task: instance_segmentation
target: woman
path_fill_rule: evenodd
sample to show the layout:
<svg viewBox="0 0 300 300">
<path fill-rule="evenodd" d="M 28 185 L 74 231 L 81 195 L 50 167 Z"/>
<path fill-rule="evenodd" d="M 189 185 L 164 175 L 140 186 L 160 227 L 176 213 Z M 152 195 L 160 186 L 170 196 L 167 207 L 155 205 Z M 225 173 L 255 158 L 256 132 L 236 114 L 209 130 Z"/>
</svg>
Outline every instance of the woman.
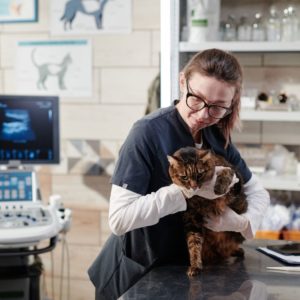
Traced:
<svg viewBox="0 0 300 300">
<path fill-rule="evenodd" d="M 180 74 L 180 87 L 181 97 L 172 106 L 158 110 L 135 123 L 122 147 L 112 180 L 112 187 L 109 211 L 109 223 L 113 234 L 88 272 L 96 288 L 97 299 L 115 299 L 122 294 L 149 270 L 155 266 L 166 264 L 188 264 L 188 253 L 184 235 L 181 214 L 186 208 L 186 200 L 180 189 L 171 183 L 168 173 L 168 162 L 167 157 L 181 147 L 192 146 L 207 148 L 224 157 L 237 168 L 244 179 L 249 211 L 242 215 L 237 214 L 228 207 L 221 217 L 207 220 L 207 228 L 216 231 L 238 231 L 247 239 L 253 238 L 258 227 L 269 204 L 269 195 L 249 169 L 230 139 L 231 132 L 239 120 L 240 99 L 242 84 L 242 73 L 240 65 L 233 55 L 218 49 L 210 49 L 195 55 L 188 63 Z"/>
</svg>

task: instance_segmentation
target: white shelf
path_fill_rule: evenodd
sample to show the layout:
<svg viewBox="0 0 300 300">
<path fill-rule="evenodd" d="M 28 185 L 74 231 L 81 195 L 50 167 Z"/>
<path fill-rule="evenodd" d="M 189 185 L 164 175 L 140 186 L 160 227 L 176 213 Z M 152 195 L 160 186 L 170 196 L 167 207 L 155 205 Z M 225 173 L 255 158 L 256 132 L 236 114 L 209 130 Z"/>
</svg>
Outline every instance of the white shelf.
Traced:
<svg viewBox="0 0 300 300">
<path fill-rule="evenodd" d="M 273 176 L 266 174 L 262 174 L 264 175 L 258 175 L 259 178 L 263 185 L 266 189 L 275 190 L 300 191 L 300 177 L 289 175 L 277 176 Z"/>
<path fill-rule="evenodd" d="M 230 51 L 237 52 L 285 52 L 300 51 L 300 41 L 294 42 L 245 42 L 240 41 L 234 42 L 213 41 L 209 42 L 194 43 L 184 42 L 179 42 L 179 52 L 197 52 L 201 50 L 212 48 L 217 48 Z"/>
<path fill-rule="evenodd" d="M 241 120 L 246 121 L 274 121 L 293 122 L 300 122 L 300 111 L 268 111 L 250 110 L 242 109 L 241 112 L 240 117 L 241 115 Z"/>
</svg>

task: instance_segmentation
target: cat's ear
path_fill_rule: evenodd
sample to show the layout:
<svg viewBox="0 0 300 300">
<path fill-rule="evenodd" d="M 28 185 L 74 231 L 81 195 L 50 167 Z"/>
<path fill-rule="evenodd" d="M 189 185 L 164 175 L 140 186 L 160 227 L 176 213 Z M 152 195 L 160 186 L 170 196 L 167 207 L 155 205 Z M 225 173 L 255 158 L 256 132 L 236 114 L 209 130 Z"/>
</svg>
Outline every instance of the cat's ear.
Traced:
<svg viewBox="0 0 300 300">
<path fill-rule="evenodd" d="M 204 160 L 208 160 L 211 159 L 212 155 L 211 151 L 209 150 L 197 149 L 199 157 Z"/>
<path fill-rule="evenodd" d="M 172 165 L 176 165 L 178 162 L 178 160 L 175 156 L 167 155 L 167 158 L 171 166 Z"/>
</svg>

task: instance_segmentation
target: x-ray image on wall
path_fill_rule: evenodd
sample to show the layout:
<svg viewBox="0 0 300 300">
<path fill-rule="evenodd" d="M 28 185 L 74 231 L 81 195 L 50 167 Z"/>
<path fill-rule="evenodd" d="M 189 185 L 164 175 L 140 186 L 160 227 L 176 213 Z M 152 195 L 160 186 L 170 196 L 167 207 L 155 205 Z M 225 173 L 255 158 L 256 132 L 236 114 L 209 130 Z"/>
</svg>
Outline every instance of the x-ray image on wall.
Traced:
<svg viewBox="0 0 300 300">
<path fill-rule="evenodd" d="M 92 93 L 92 77 L 91 46 L 89 40 L 50 40 L 48 41 L 19 41 L 17 51 L 16 69 L 17 87 L 19 92 L 31 94 L 50 95 L 58 95 L 64 97 L 90 97 Z"/>
<path fill-rule="evenodd" d="M 2 115 L 3 120 L 1 121 L 2 125 L 0 133 L 0 140 L 7 141 L 24 142 L 31 141 L 35 139 L 35 134 L 31 127 L 30 117 L 27 110 L 21 109 L 7 109 L 3 111 L 3 117 Z"/>
<path fill-rule="evenodd" d="M 79 34 L 86 33 L 84 34 L 111 33 L 115 32 L 118 33 L 129 33 L 131 30 L 131 0 L 51 0 L 51 34 Z"/>
</svg>

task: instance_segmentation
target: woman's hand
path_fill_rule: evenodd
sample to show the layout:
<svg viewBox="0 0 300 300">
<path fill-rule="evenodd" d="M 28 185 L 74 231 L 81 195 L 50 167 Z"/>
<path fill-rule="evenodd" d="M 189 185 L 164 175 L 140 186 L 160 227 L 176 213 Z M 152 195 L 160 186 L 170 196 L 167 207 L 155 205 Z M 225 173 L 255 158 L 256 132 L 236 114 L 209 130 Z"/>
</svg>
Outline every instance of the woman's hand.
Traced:
<svg viewBox="0 0 300 300">
<path fill-rule="evenodd" d="M 238 214 L 230 208 L 226 206 L 226 208 L 222 215 L 218 216 L 212 216 L 205 219 L 206 223 L 205 222 L 204 226 L 213 231 L 219 232 L 222 231 L 229 231 L 242 232 L 246 230 L 249 224 L 249 220 L 244 216 Z"/>
</svg>

